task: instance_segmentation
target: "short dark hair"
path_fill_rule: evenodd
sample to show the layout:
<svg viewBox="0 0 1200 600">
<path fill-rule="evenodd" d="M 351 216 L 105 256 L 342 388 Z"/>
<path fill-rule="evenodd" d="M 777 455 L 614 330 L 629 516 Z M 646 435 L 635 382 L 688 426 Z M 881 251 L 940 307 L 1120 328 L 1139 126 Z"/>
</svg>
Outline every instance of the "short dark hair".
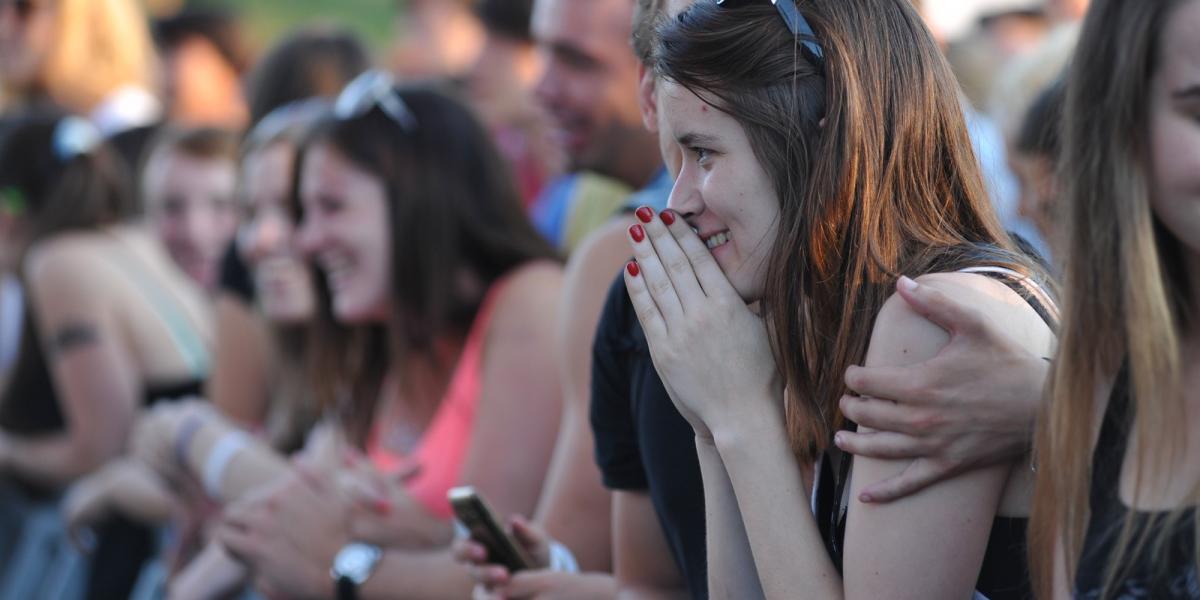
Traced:
<svg viewBox="0 0 1200 600">
<path fill-rule="evenodd" d="M 1026 112 L 1019 130 L 1015 146 L 1017 150 L 1023 153 L 1045 156 L 1057 161 L 1061 146 L 1062 114 L 1066 93 L 1065 77 L 1060 77 L 1039 93 Z"/>
<path fill-rule="evenodd" d="M 148 160 L 153 153 L 167 149 L 175 150 L 186 155 L 203 159 L 224 159 L 234 163 L 239 159 L 239 135 L 231 130 L 214 127 L 184 127 L 166 126 L 157 134 L 149 146 L 143 161 Z"/>
<path fill-rule="evenodd" d="M 643 65 L 652 66 L 654 59 L 653 55 L 656 38 L 656 30 L 663 15 L 666 0 L 636 0 L 632 26 L 631 43 L 635 54 Z"/>
<path fill-rule="evenodd" d="M 192 38 L 201 38 L 210 43 L 234 71 L 241 74 L 248 70 L 252 62 L 237 16 L 229 10 L 210 8 L 187 8 L 175 15 L 156 20 L 153 25 L 153 35 L 160 49 L 169 50 Z"/>
<path fill-rule="evenodd" d="M 353 78 L 370 67 L 371 61 L 365 46 L 355 34 L 345 29 L 318 26 L 295 31 L 271 48 L 251 72 L 247 84 L 247 96 L 252 126 L 276 108 L 295 101 L 313 97 L 333 97 Z"/>
<path fill-rule="evenodd" d="M 481 22 L 489 33 L 495 34 L 526 42 L 532 43 L 533 39 L 530 28 L 533 0 L 478 0 L 474 9 Z"/>
</svg>

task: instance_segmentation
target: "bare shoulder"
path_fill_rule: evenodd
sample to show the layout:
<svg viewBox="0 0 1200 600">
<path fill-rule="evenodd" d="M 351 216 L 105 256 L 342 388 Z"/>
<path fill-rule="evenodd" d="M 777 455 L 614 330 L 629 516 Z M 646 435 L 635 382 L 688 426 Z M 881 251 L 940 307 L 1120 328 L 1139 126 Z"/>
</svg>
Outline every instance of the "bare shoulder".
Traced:
<svg viewBox="0 0 1200 600">
<path fill-rule="evenodd" d="M 1053 333 L 1026 301 L 1002 283 L 986 276 L 969 273 L 936 273 L 919 276 L 916 280 L 922 285 L 935 289 L 956 301 L 971 308 L 997 328 L 1004 331 L 1029 350 L 1047 355 L 1054 342 Z M 867 357 L 867 364 L 900 366 L 917 363 L 933 356 L 949 339 L 948 333 L 913 310 L 901 296 L 893 294 L 885 303 L 877 316 Z"/>
<path fill-rule="evenodd" d="M 553 321 L 554 313 L 559 304 L 563 280 L 563 270 L 560 264 L 547 260 L 542 260 L 529 263 L 518 268 L 508 275 L 504 286 L 493 300 L 493 317 L 490 329 L 494 332 L 498 331 L 527 330 L 543 320 Z"/>
<path fill-rule="evenodd" d="M 24 267 L 34 301 L 46 301 L 65 302 L 84 299 L 81 295 L 94 299 L 105 292 L 104 280 L 112 274 L 102 258 L 104 253 L 102 241 L 87 234 L 65 234 L 34 244 L 26 254 Z"/>
</svg>

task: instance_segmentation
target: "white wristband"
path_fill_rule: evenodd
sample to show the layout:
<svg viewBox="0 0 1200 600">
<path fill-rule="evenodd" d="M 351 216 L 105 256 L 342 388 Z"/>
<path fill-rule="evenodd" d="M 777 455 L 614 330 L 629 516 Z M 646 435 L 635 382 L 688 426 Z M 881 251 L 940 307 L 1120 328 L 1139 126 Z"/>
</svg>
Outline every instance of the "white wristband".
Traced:
<svg viewBox="0 0 1200 600">
<path fill-rule="evenodd" d="M 203 480 L 204 489 L 210 497 L 217 500 L 221 498 L 221 484 L 225 473 L 230 463 L 237 453 L 248 445 L 250 439 L 243 431 L 233 431 L 223 435 L 217 442 L 209 454 L 204 467 Z"/>
<path fill-rule="evenodd" d="M 557 541 L 551 541 L 549 545 L 550 561 L 550 571 L 569 573 L 579 573 L 580 571 L 578 563 L 571 551 L 564 545 Z"/>
</svg>

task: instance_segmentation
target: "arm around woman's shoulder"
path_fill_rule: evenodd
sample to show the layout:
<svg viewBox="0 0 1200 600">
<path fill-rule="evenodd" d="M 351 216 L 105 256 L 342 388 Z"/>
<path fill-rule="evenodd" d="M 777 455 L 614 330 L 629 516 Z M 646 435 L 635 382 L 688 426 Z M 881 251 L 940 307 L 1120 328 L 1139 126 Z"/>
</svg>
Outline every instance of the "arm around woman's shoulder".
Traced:
<svg viewBox="0 0 1200 600">
<path fill-rule="evenodd" d="M 907 498 L 887 504 L 864 504 L 857 499 L 864 484 L 895 476 L 910 462 L 856 457 L 853 466 L 850 503 L 845 544 L 844 580 L 847 597 L 970 597 L 985 553 L 990 530 L 1008 478 L 1009 464 L 972 471 L 940 483 Z M 900 296 L 891 297 L 877 316 L 866 359 L 867 366 L 903 366 L 918 363 L 935 355 L 949 340 L 948 333 L 914 312 Z M 1022 343 L 1033 347 L 1040 343 L 1036 314 L 1002 284 L 978 275 L 952 273 L 921 276 L 917 281 L 974 306 L 1006 327 Z"/>
<path fill-rule="evenodd" d="M 480 490 L 501 515 L 532 513 L 538 498 L 557 434 L 562 406 L 562 394 L 556 350 L 557 329 L 562 280 L 561 266 L 548 261 L 529 264 L 512 273 L 498 296 L 494 297 L 491 316 L 482 353 L 480 392 L 472 437 L 461 479 Z"/>
</svg>

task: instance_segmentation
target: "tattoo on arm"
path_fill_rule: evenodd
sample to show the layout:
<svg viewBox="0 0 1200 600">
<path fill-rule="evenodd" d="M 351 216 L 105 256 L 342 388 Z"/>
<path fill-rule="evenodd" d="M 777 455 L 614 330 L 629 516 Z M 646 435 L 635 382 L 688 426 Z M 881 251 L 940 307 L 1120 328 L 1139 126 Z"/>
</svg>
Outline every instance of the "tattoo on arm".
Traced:
<svg viewBox="0 0 1200 600">
<path fill-rule="evenodd" d="M 100 337 L 97 327 L 92 324 L 83 322 L 67 323 L 54 332 L 49 341 L 47 348 L 49 357 L 56 358 L 72 351 L 90 346 L 96 343 Z"/>
</svg>

